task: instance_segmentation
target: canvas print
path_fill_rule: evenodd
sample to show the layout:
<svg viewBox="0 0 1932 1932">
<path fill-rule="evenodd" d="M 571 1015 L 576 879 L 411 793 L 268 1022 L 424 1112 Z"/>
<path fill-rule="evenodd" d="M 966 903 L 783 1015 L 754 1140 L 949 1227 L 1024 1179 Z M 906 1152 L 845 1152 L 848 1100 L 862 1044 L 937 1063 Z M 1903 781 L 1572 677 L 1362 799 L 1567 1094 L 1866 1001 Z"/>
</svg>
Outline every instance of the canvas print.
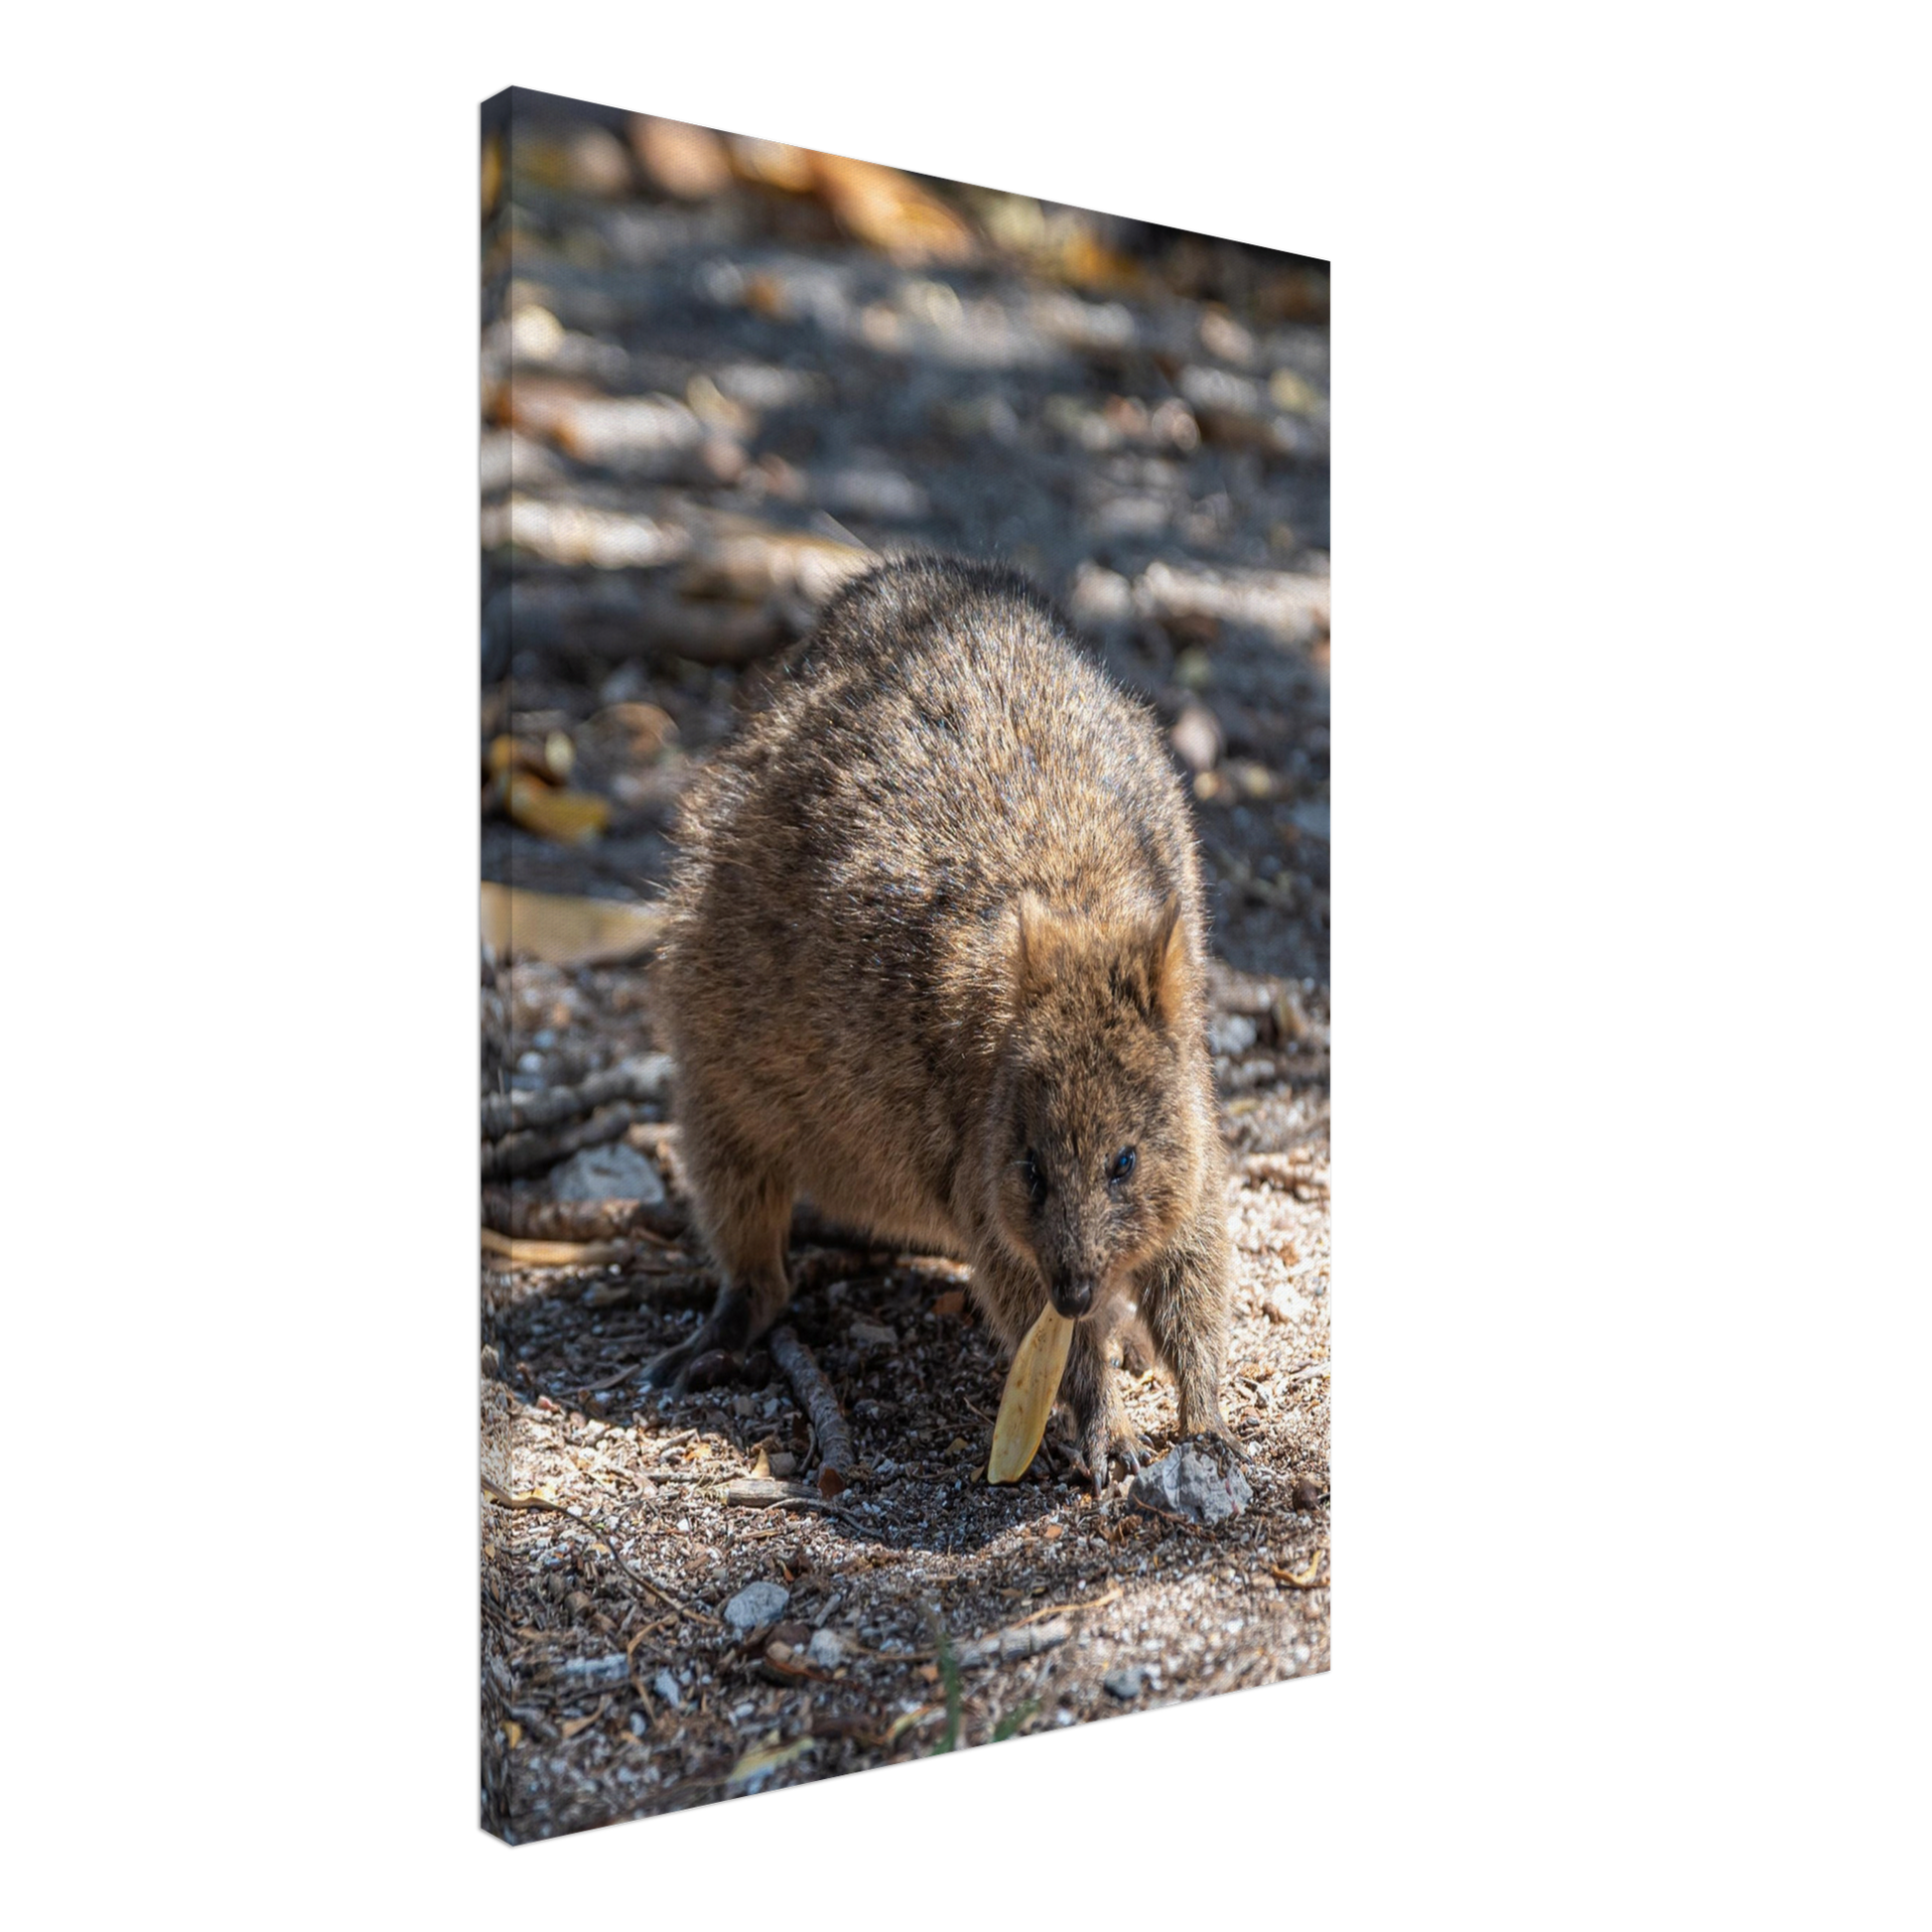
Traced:
<svg viewBox="0 0 1932 1932">
<path fill-rule="evenodd" d="M 1085 1724 L 1326 1670 L 1330 1656 L 1328 268 L 1324 262 L 615 107 L 511 89 L 483 104 L 482 132 L 482 1014 L 481 1743 L 483 1824 L 512 1844 Z"/>
</svg>

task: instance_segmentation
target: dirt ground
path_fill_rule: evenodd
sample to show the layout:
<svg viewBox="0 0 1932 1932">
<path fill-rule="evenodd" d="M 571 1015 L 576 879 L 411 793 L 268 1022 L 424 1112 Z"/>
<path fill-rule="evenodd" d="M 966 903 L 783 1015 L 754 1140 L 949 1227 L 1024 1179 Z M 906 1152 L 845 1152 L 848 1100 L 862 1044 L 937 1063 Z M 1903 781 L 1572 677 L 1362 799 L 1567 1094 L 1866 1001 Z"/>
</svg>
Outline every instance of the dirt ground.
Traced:
<svg viewBox="0 0 1932 1932">
<path fill-rule="evenodd" d="M 1196 803 L 1217 953 L 1210 1037 L 1233 1167 L 1234 1321 L 1224 1408 L 1249 1450 L 1250 1508 L 1214 1530 L 1157 1521 L 1091 1489 L 1052 1432 L 1027 1481 L 996 1490 L 981 1479 L 1005 1371 L 947 1260 L 878 1251 L 805 1224 L 792 1247 L 795 1326 L 840 1394 L 860 1467 L 835 1499 L 732 1502 L 733 1478 L 812 1474 L 816 1443 L 786 1377 L 756 1349 L 743 1379 L 673 1399 L 639 1391 L 640 1365 L 696 1323 L 713 1288 L 702 1256 L 664 1231 L 593 1265 L 535 1266 L 486 1249 L 483 1279 L 483 1819 L 515 1842 L 1325 1669 L 1328 1657 L 1327 331 L 1321 265 L 930 182 L 860 205 L 841 176 L 760 144 L 686 143 L 611 112 L 565 115 L 528 96 L 484 167 L 483 740 L 549 749 L 609 819 L 594 843 L 557 843 L 486 787 L 483 873 L 496 883 L 649 905 L 664 885 L 675 801 L 844 571 L 889 548 L 923 545 L 1017 561 L 1062 601 L 1093 653 L 1160 715 Z M 484 962 L 483 1092 L 534 1094 L 655 1048 L 648 951 L 621 963 Z M 679 1197 L 675 1130 L 660 1100 L 639 1105 L 625 1135 Z M 1173 1390 L 1153 1372 L 1131 1382 L 1128 1409 L 1157 1454 L 1173 1441 Z M 757 1631 L 731 1629 L 723 1606 L 760 1579 L 787 1593 Z M 551 1183 L 535 1172 L 507 1189 L 520 1207 L 543 1202 Z"/>
</svg>

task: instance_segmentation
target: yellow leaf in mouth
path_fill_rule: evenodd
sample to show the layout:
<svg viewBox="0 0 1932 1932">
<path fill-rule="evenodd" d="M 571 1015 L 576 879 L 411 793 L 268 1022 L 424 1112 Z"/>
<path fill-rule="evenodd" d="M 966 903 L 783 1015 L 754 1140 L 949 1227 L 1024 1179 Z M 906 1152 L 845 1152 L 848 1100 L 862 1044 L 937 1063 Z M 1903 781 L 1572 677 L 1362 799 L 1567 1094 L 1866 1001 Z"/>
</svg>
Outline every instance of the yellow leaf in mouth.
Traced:
<svg viewBox="0 0 1932 1932">
<path fill-rule="evenodd" d="M 996 1422 L 986 1480 L 994 1484 L 1015 1482 L 1026 1472 L 1038 1449 L 1063 1374 L 1074 1323 L 1048 1305 L 1023 1339 L 1010 1368 Z"/>
</svg>

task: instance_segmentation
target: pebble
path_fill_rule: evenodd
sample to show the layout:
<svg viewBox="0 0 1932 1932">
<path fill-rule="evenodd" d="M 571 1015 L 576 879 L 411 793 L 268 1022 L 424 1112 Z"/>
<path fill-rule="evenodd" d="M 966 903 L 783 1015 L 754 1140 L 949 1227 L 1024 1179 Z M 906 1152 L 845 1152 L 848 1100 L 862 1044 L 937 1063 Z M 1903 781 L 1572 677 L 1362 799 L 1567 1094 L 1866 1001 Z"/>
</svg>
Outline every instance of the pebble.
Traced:
<svg viewBox="0 0 1932 1932">
<path fill-rule="evenodd" d="M 1111 1696 L 1123 1702 L 1131 1702 L 1140 1697 L 1146 1685 L 1146 1671 L 1140 1666 L 1118 1667 L 1104 1675 L 1102 1682 L 1104 1690 Z"/>
<path fill-rule="evenodd" d="M 741 1637 L 764 1625 L 775 1622 L 782 1614 L 789 1600 L 788 1590 L 768 1580 L 749 1584 L 727 1602 L 724 1613 L 727 1622 Z"/>
<path fill-rule="evenodd" d="M 843 1635 L 827 1625 L 814 1631 L 806 1648 L 807 1659 L 818 1668 L 829 1669 L 836 1667 L 845 1657 L 847 1645 Z"/>
<path fill-rule="evenodd" d="M 1292 815 L 1296 824 L 1312 837 L 1326 841 L 1330 839 L 1330 808 L 1327 800 L 1299 802 L 1293 809 Z"/>
<path fill-rule="evenodd" d="M 660 1699 L 672 1710 L 681 1710 L 683 1703 L 682 1692 L 677 1682 L 668 1669 L 660 1669 L 653 1681 L 653 1687 Z"/>
<path fill-rule="evenodd" d="M 558 1200 L 639 1200 L 648 1205 L 660 1205 L 666 1198 L 662 1180 L 648 1159 L 624 1142 L 621 1141 L 582 1150 L 554 1170 L 550 1180 L 553 1197 Z"/>
<path fill-rule="evenodd" d="M 1212 711 L 1196 700 L 1188 700 L 1171 731 L 1171 741 L 1177 756 L 1188 768 L 1196 773 L 1210 770 L 1218 761 L 1222 747 L 1222 737 L 1219 724 Z M 1253 1030 L 1250 1024 L 1250 1045 L 1253 1039 Z"/>
<path fill-rule="evenodd" d="M 613 1688 L 623 1683 L 627 1675 L 627 1662 L 622 1653 L 614 1653 L 604 1657 L 569 1660 L 557 1666 L 557 1675 L 589 1688 Z"/>
<path fill-rule="evenodd" d="M 1135 1476 L 1129 1491 L 1129 1504 L 1154 1513 L 1212 1525 L 1239 1515 L 1253 1498 L 1250 1485 L 1237 1465 L 1224 1469 L 1213 1455 L 1184 1442 Z"/>
<path fill-rule="evenodd" d="M 1245 1051 L 1254 1046 L 1259 1035 L 1256 1022 L 1246 1015 L 1219 1015 L 1210 1020 L 1206 1030 L 1210 1051 L 1216 1055 L 1231 1056 Z"/>
<path fill-rule="evenodd" d="M 852 1323 L 849 1333 L 852 1339 L 861 1345 L 876 1346 L 887 1346 L 895 1344 L 897 1338 L 896 1332 L 888 1326 L 864 1320 L 857 1320 Z"/>
</svg>

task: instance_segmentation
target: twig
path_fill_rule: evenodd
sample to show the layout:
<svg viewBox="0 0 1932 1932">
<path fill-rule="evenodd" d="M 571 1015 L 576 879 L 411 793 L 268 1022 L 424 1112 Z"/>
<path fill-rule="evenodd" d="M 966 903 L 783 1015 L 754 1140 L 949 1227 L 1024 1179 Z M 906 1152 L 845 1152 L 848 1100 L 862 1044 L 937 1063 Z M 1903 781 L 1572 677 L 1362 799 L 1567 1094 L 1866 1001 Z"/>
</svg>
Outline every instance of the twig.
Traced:
<svg viewBox="0 0 1932 1932">
<path fill-rule="evenodd" d="M 1281 1582 L 1297 1588 L 1311 1588 L 1322 1587 L 1318 1581 L 1322 1560 L 1326 1552 L 1317 1548 L 1302 1572 L 1295 1573 L 1280 1565 L 1269 1565 L 1270 1574 Z"/>
<path fill-rule="evenodd" d="M 483 1147 L 482 1170 L 485 1179 L 519 1176 L 542 1171 L 583 1149 L 608 1143 L 621 1137 L 638 1115 L 635 1104 L 625 1101 L 613 1101 L 575 1126 L 519 1132 Z"/>
<path fill-rule="evenodd" d="M 594 1394 L 614 1388 L 624 1381 L 632 1378 L 640 1372 L 643 1364 L 631 1362 L 600 1381 L 580 1387 L 576 1392 L 580 1394 Z"/>
<path fill-rule="evenodd" d="M 506 1092 L 484 1095 L 482 1104 L 482 1137 L 495 1142 L 513 1131 L 544 1127 L 590 1114 L 599 1106 L 614 1100 L 656 1101 L 666 1093 L 670 1069 L 667 1056 L 651 1054 L 591 1075 L 577 1085 L 552 1087 L 533 1093 Z"/>
<path fill-rule="evenodd" d="M 726 1498 L 728 1504 L 762 1508 L 777 1507 L 801 1507 L 839 1515 L 851 1515 L 849 1509 L 826 1498 L 806 1485 L 757 1477 L 734 1480 L 727 1485 Z"/>
<path fill-rule="evenodd" d="M 510 1494 L 484 1477 L 481 1485 L 485 1499 L 501 1507 L 516 1509 L 534 1508 L 561 1514 L 601 1533 L 612 1557 L 627 1575 L 661 1600 L 687 1617 L 719 1627 L 719 1619 L 683 1601 L 667 1588 L 633 1567 L 617 1546 L 617 1533 L 588 1515 L 580 1515 L 568 1504 L 532 1493 Z"/>
<path fill-rule="evenodd" d="M 807 1346 L 788 1324 L 773 1328 L 767 1340 L 772 1360 L 782 1369 L 811 1421 L 819 1444 L 821 1463 L 818 1484 L 821 1495 L 829 1500 L 846 1486 L 844 1471 L 856 1465 L 851 1441 L 837 1395 Z"/>
<path fill-rule="evenodd" d="M 588 1242 L 520 1240 L 500 1233 L 486 1225 L 480 1230 L 481 1248 L 513 1268 L 583 1268 L 625 1263 L 633 1252 L 628 1242 L 619 1241 Z"/>
<path fill-rule="evenodd" d="M 647 1204 L 641 1201 L 558 1201 L 522 1199 L 501 1187 L 486 1187 L 483 1197 L 483 1220 L 487 1227 L 510 1237 L 590 1242 L 633 1237 L 664 1246 L 686 1231 L 687 1221 L 682 1210 L 669 1201 Z"/>
<path fill-rule="evenodd" d="M 1071 1626 L 1062 1619 L 1028 1628 L 1025 1624 L 1011 1625 L 985 1638 L 960 1646 L 957 1653 L 959 1669 L 973 1669 L 999 1662 L 1022 1661 L 1066 1641 L 1071 1634 Z"/>
<path fill-rule="evenodd" d="M 1018 1628 L 1036 1621 L 1061 1614 L 1097 1608 L 1112 1603 L 1122 1595 L 1121 1587 L 1117 1586 L 1098 1597 L 1081 1602 L 1068 1602 L 1045 1607 L 1018 1620 L 1012 1627 Z"/>
</svg>

